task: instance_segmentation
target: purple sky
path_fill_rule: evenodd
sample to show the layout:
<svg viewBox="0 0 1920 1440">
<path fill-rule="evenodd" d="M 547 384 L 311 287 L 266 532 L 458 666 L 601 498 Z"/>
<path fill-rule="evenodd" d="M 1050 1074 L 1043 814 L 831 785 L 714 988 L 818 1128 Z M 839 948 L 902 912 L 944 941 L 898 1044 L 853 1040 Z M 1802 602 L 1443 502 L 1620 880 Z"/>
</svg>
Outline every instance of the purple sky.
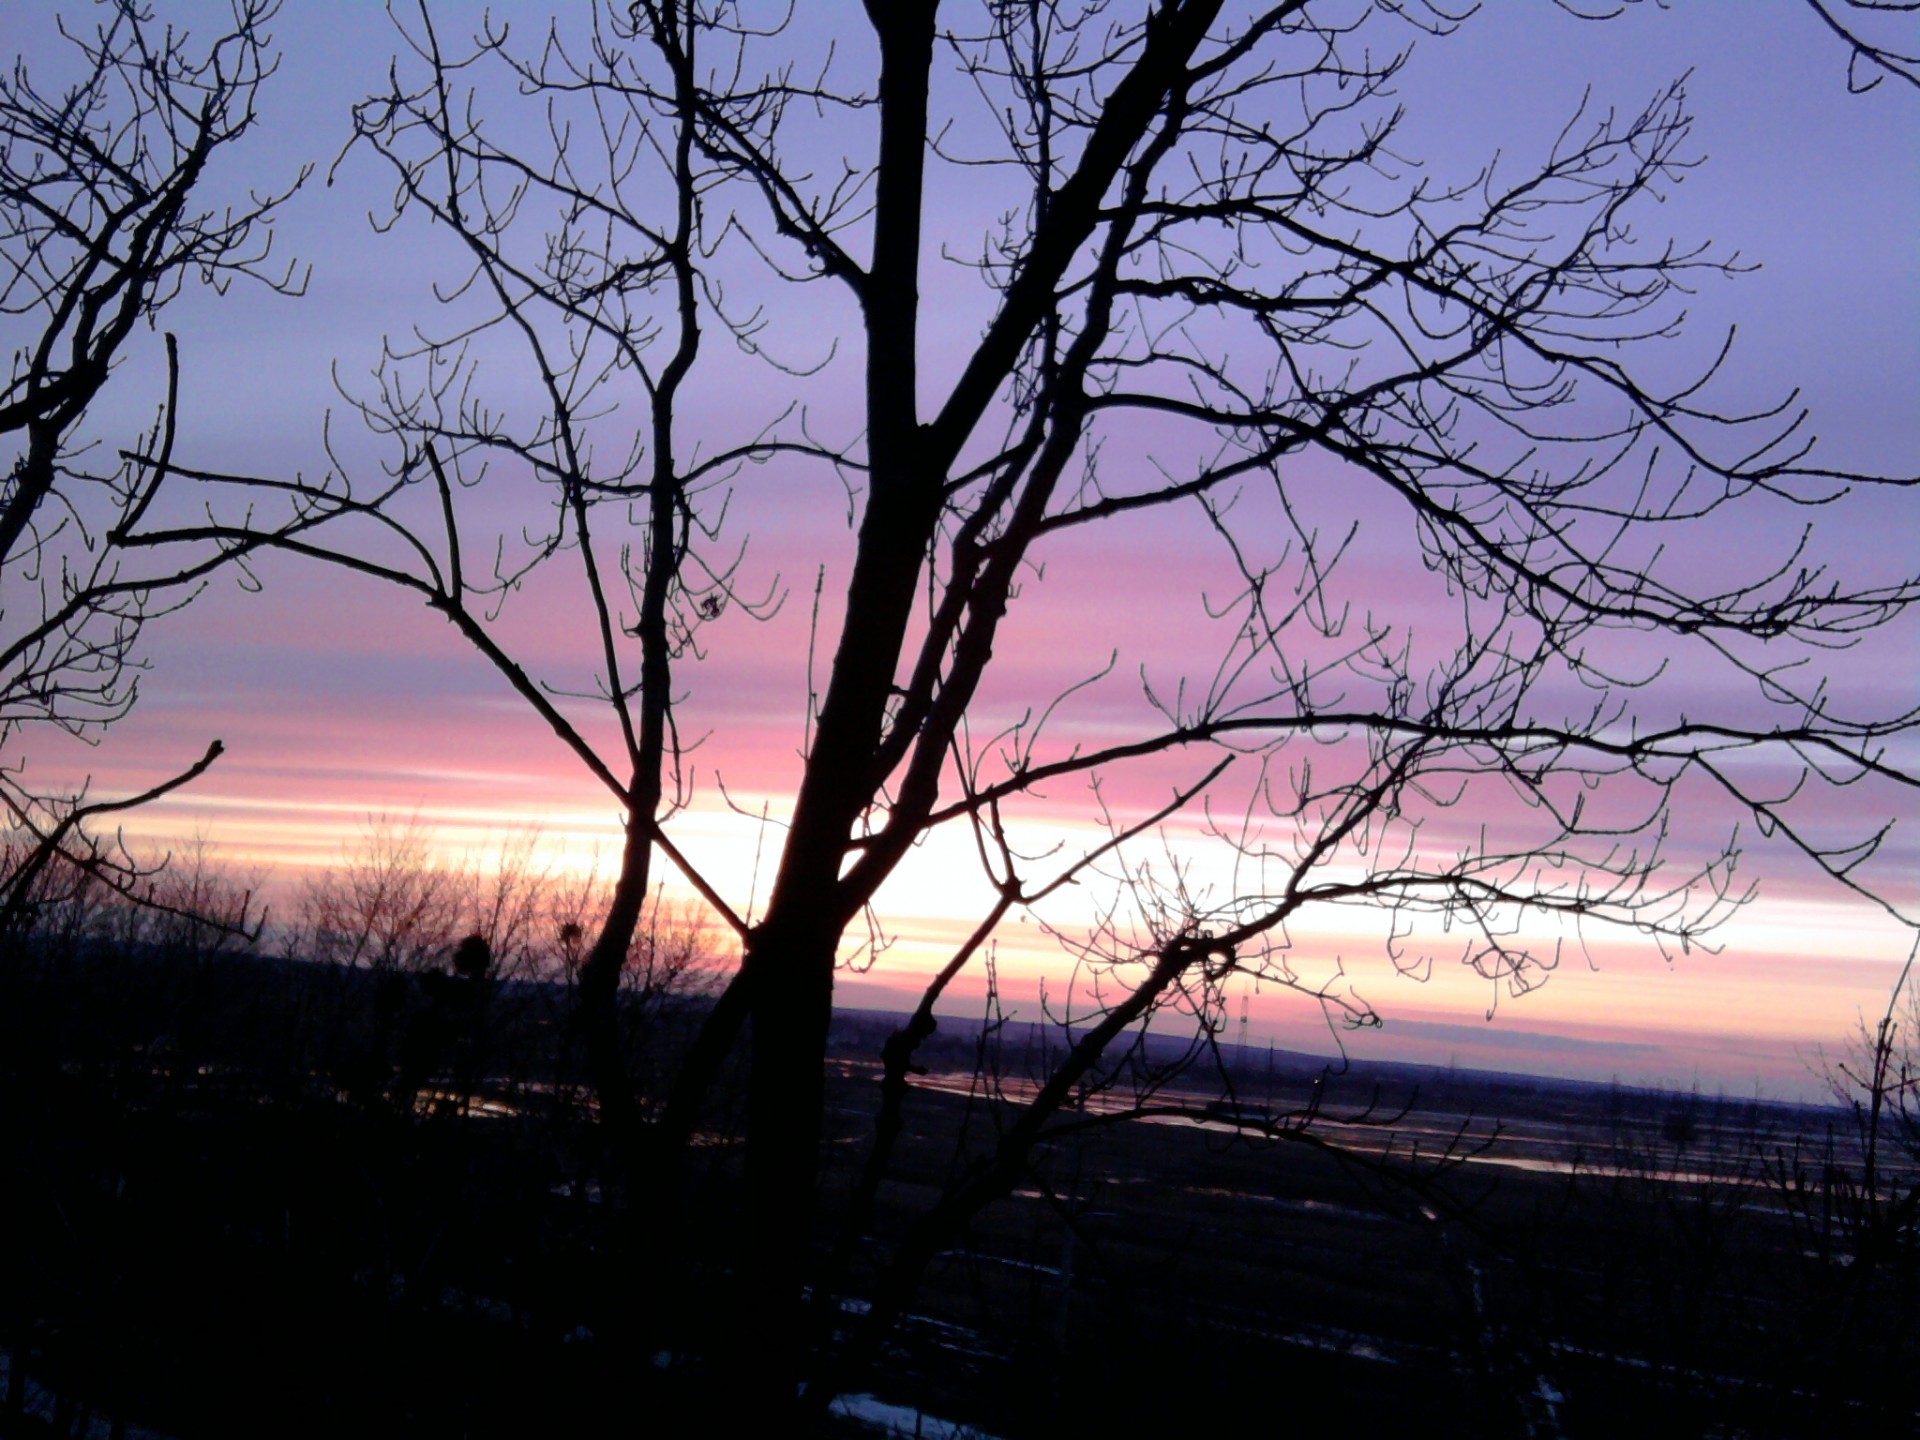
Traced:
<svg viewBox="0 0 1920 1440">
<path fill-rule="evenodd" d="M 1708 241 L 1762 267 L 1735 282 L 1704 281 L 1675 364 L 1710 350 L 1730 323 L 1740 330 L 1721 401 L 1771 403 L 1797 385 L 1831 466 L 1913 472 L 1920 441 L 1920 94 L 1891 85 L 1849 96 L 1844 56 L 1798 4 L 1636 6 L 1610 24 L 1587 23 L 1545 4 L 1491 6 L 1453 37 L 1423 41 L 1399 89 L 1410 114 L 1401 144 L 1441 179 L 1469 176 L 1493 151 L 1524 167 L 1581 103 L 1632 109 L 1687 69 L 1696 168 L 1639 224 L 1687 242 Z M 421 814 L 456 849 L 531 823 L 573 855 L 613 841 L 613 806 L 500 681 L 415 600 L 310 567 L 267 560 L 258 596 L 222 580 L 185 613 L 153 627 L 140 709 L 92 752 L 36 748 L 36 766 L 90 772 L 98 794 L 132 789 L 179 768 L 218 734 L 229 754 L 193 789 L 141 816 L 136 833 L 167 836 L 204 828 L 230 855 L 269 863 L 285 889 L 304 865 L 332 858 L 370 813 Z M 1488 1022 L 1485 986 L 1449 971 L 1415 986 L 1379 957 L 1377 925 L 1349 915 L 1293 936 L 1302 960 L 1341 961 L 1390 1025 L 1351 1042 L 1357 1054 L 1797 1093 L 1807 1088 L 1799 1054 L 1844 1041 L 1858 1012 L 1878 1004 L 1910 937 L 1764 842 L 1749 857 L 1764 896 L 1726 928 L 1722 955 L 1669 963 L 1641 947 L 1603 944 Z M 275 186 L 311 161 L 316 174 L 281 214 L 275 247 L 314 266 L 306 298 L 188 293 L 165 316 L 185 356 L 180 455 L 204 467 L 281 473 L 325 468 L 320 426 L 331 406 L 340 453 L 363 464 L 371 451 L 332 386 L 359 388 L 385 334 L 435 319 L 428 287 L 448 271 L 444 237 L 411 225 L 380 238 L 365 223 L 389 183 L 364 151 L 328 172 L 348 132 L 347 105 L 380 84 L 393 39 L 379 6 L 288 2 L 275 33 L 287 59 L 263 96 L 264 122 L 225 184 Z M 752 538 L 746 574 L 788 598 L 772 623 L 716 626 L 709 659 L 686 670 L 685 733 L 713 735 L 690 761 L 696 789 L 682 844 L 732 885 L 749 885 L 754 827 L 720 804 L 720 781 L 746 811 L 780 813 L 794 776 L 814 574 L 826 566 L 822 633 L 830 636 L 850 551 L 846 496 L 832 478 L 770 466 L 741 478 L 727 533 Z M 1186 674 L 1207 632 L 1199 597 L 1222 577 L 1193 517 L 1174 515 L 1061 543 L 1008 631 L 976 725 L 984 732 L 1121 653 L 1114 680 L 1063 712 L 1090 737 L 1119 732 L 1139 715 L 1138 673 Z M 851 1003 L 890 1003 L 970 913 L 966 847 L 937 841 L 901 877 L 890 957 L 842 993 Z M 1821 519 L 1820 553 L 1862 573 L 1913 563 L 1920 540 L 1912 494 L 1873 496 Z M 593 651 L 568 598 L 539 585 L 507 610 L 506 630 L 561 683 L 589 678 Z M 1916 627 L 1910 622 L 1833 665 L 1841 691 L 1884 708 L 1917 701 Z M 1376 514 L 1343 576 L 1345 590 L 1388 608 L 1415 593 L 1404 524 Z M 952 337 L 927 360 L 930 395 L 983 321 L 977 290 L 934 258 L 925 277 L 930 333 Z M 786 393 L 763 369 L 730 360 L 691 418 L 724 444 Z M 117 445 L 148 423 L 158 397 L 157 344 L 150 339 L 123 366 L 89 430 Z M 935 191 L 929 228 L 964 252 L 997 201 L 974 172 L 946 170 Z M 795 360 L 824 354 L 824 335 L 852 332 L 843 298 L 817 287 L 770 332 Z M 1783 550 L 1801 515 L 1773 514 L 1711 538 L 1698 563 Z M 1325 1047 L 1311 1007 L 1268 994 L 1255 1000 L 1253 1037 Z M 856 354 L 797 387 L 827 431 L 848 427 Z M 36 69 L 58 65 L 48 7 L 8 26 Z M 1030 927 L 1003 940 L 1004 978 L 1030 987 L 1046 967 Z M 1913 902 L 1916 845 L 1900 830 L 1876 876 Z M 1341 478 L 1330 468 L 1301 482 L 1338 509 Z M 1084 823 L 1086 793 L 1075 787 L 1048 823 Z M 1914 826 L 1913 799 L 1882 793 L 1866 801 Z M 491 11 L 530 31 L 545 7 L 495 4 Z M 447 32 L 475 24 L 478 5 L 439 9 Z M 222 5 L 159 5 L 210 26 Z M 1860 818 L 1851 792 L 1829 811 L 1835 824 Z M 515 523 L 483 503 L 480 521 Z"/>
</svg>

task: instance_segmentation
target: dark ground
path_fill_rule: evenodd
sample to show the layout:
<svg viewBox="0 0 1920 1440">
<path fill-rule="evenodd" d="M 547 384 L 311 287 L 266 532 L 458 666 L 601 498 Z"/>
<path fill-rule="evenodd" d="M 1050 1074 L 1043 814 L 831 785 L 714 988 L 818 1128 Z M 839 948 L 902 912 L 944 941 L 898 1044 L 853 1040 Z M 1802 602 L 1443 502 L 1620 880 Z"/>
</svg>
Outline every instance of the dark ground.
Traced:
<svg viewBox="0 0 1920 1440">
<path fill-rule="evenodd" d="M 1306 1141 L 1252 1141 L 1219 1127 L 1127 1121 L 1038 1156 L 1030 1182 L 944 1255 L 879 1364 L 851 1384 L 856 1413 L 891 1403 L 998 1436 L 1181 1433 L 1225 1416 L 1337 1411 L 1353 1429 L 1411 1425 L 1425 1435 L 1909 1434 L 1914 1408 L 1916 1272 L 1912 1219 L 1876 1227 L 1844 1112 L 1392 1068 L 1326 1082 Z M 565 993 L 533 984 L 468 991 L 283 962 L 99 954 L 54 966 L 15 956 L 0 983 L 0 1128 L 9 1254 L 0 1275 L 1 1433 L 171 1436 L 696 1434 L 723 1427 L 728 1392 L 704 1357 L 723 1355 L 737 1155 L 722 1126 L 701 1146 L 689 1209 L 700 1228 L 668 1245 L 642 1232 L 619 1201 L 566 1038 Z M 835 1312 L 852 1326 L 887 1244 L 940 1192 L 962 1137 L 991 1134 L 1000 1107 L 968 1096 L 975 1047 L 948 1024 L 908 1111 L 908 1133 Z M 830 1079 L 829 1197 L 844 1193 L 878 1096 L 876 1055 L 893 1017 L 842 1014 Z M 1312 1062 L 1257 1054 L 1234 1077 L 1244 1113 L 1294 1113 L 1311 1104 Z M 636 1040 L 666 1055 L 688 1016 L 663 1010 L 636 1021 Z M 1910 1180 L 1880 1175 L 1875 1194 L 1912 1195 Z"/>
</svg>

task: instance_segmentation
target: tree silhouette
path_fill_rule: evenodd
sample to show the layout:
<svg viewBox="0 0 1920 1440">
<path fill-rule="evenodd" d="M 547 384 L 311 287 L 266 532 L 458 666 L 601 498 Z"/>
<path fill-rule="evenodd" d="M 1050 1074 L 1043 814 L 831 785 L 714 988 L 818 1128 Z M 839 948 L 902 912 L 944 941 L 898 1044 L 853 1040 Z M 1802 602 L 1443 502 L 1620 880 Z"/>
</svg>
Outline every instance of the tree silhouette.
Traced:
<svg viewBox="0 0 1920 1440">
<path fill-rule="evenodd" d="M 0 808 L 24 842 L 0 876 L 0 934 L 23 924 L 49 866 L 63 860 L 126 888 L 139 876 L 131 857 L 89 835 L 87 823 L 136 807 L 194 779 L 218 758 L 218 741 L 192 766 L 142 795 L 105 802 L 39 790 L 24 777 L 15 742 L 24 728 L 51 726 L 89 736 L 126 714 L 136 700 L 137 641 L 145 621 L 185 602 L 211 571 L 235 557 L 235 547 L 205 547 L 161 557 L 157 567 L 136 566 L 122 540 L 150 506 L 159 472 L 124 464 L 103 473 L 88 468 L 83 424 L 128 346 L 190 282 L 223 289 L 239 276 L 290 292 L 300 284 L 293 268 L 269 270 L 268 222 L 286 194 L 255 191 L 240 204 L 210 202 L 204 193 L 232 145 L 254 125 L 256 93 L 274 68 L 264 29 L 277 6 L 269 0 L 236 4 L 229 29 L 206 45 L 156 24 L 149 6 L 118 0 L 92 34 L 64 30 L 79 77 L 59 91 L 41 88 L 23 61 L 0 78 L 0 308 L 12 334 L 9 376 L 0 397 L 0 433 L 10 452 L 0 493 L 0 754 Z M 168 334 L 169 393 L 144 453 L 165 460 L 177 425 L 178 355 Z"/>
<path fill-rule="evenodd" d="M 763 26 L 742 6 L 640 2 L 524 44 L 499 26 L 452 46 L 427 7 L 402 12 L 393 87 L 356 108 L 356 144 L 389 167 L 396 230 L 429 220 L 464 250 L 440 326 L 388 344 L 355 407 L 390 452 L 380 475 L 344 463 L 324 479 L 228 475 L 149 457 L 146 474 L 204 490 L 210 521 L 141 530 L 143 544 L 269 545 L 391 582 L 447 618 L 603 784 L 626 816 L 623 870 L 580 981 L 604 1115 L 670 1215 L 677 1167 L 728 1056 L 747 1059 L 747 1216 L 739 1366 L 766 1406 L 821 1406 L 902 1311 L 926 1267 L 1054 1136 L 1181 1103 L 1166 1087 L 1224 1028 L 1229 983 L 1298 989 L 1347 1024 L 1377 1019 L 1343 976 L 1310 973 L 1289 949 L 1288 926 L 1337 906 L 1391 914 L 1390 958 L 1408 971 L 1456 958 L 1499 995 L 1527 991 L 1596 932 L 1690 949 L 1746 899 L 1740 820 L 1877 905 L 1868 865 L 1912 776 L 1887 751 L 1916 713 L 1854 710 L 1819 659 L 1890 624 L 1920 596 L 1915 574 L 1834 566 L 1810 526 L 1772 543 L 1780 514 L 1903 481 L 1826 467 L 1789 398 L 1755 407 L 1717 398 L 1724 347 L 1677 375 L 1688 291 L 1739 267 L 1712 250 L 1638 239 L 1647 208 L 1690 167 L 1686 89 L 1676 81 L 1627 111 L 1586 100 L 1551 118 L 1534 156 L 1418 169 L 1415 122 L 1394 99 L 1416 38 L 1444 38 L 1462 22 L 1440 6 L 893 4 Z M 861 1194 L 883 1168 L 934 1002 L 1022 916 L 1045 924 L 1077 969 L 1049 1066 L 878 1269 L 852 1361 L 814 1350 L 800 1300 L 842 1282 L 816 1249 L 825 1043 L 837 965 L 882 925 L 883 886 L 932 832 L 968 834 L 992 899 L 886 1053 L 887 1091 Z M 789 726 L 802 763 L 765 903 L 723 894 L 673 840 L 688 791 L 678 708 L 728 626 L 776 607 L 728 529 L 728 500 L 815 466 L 844 484 L 853 538 L 837 597 L 815 598 L 822 674 Z M 1008 704 L 1000 655 L 1089 531 L 1148 538 L 1139 585 L 1188 657 L 1084 729 L 1080 677 L 1056 671 Z M 642 1114 L 619 1054 L 615 993 L 660 858 L 739 935 L 744 955 L 663 1106 Z M 599 658 L 586 688 L 514 648 L 499 618 L 518 590 L 572 586 Z M 1084 783 L 1101 835 L 1047 849 L 1022 829 Z M 1146 1027 L 1178 1014 L 1196 1040 L 1180 1060 L 1155 1059 Z M 1364 551 L 1387 536 L 1402 546 L 1387 571 L 1418 603 L 1398 602 Z M 1857 827 L 1838 834 L 1815 803 L 1851 784 Z M 1105 896 L 1089 922 L 1047 908 L 1068 887 Z"/>
</svg>

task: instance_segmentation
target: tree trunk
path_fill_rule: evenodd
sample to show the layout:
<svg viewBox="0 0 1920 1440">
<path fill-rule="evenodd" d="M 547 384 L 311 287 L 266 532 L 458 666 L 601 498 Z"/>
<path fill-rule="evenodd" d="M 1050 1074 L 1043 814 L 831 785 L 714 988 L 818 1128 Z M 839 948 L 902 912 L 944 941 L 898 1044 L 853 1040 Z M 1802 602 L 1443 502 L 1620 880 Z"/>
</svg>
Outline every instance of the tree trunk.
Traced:
<svg viewBox="0 0 1920 1440">
<path fill-rule="evenodd" d="M 747 1324 L 756 1351 L 745 1360 L 769 1414 L 790 1414 L 807 1365 L 802 1293 L 813 1245 L 826 1046 L 839 937 L 862 903 L 841 884 L 841 861 L 884 776 L 873 773 L 923 562 L 937 525 L 942 497 L 939 474 L 924 464 L 922 428 L 917 419 L 917 321 L 927 103 L 936 4 L 920 3 L 869 7 L 882 55 L 873 256 L 863 289 L 870 486 L 847 596 L 846 616 L 766 919 L 749 942 L 745 961 L 753 1023 L 747 1108 L 748 1246 Z"/>
<path fill-rule="evenodd" d="M 651 840 L 634 816 L 628 816 L 621 866 L 605 920 L 580 972 L 578 1004 L 590 1072 L 601 1109 L 602 1121 L 615 1152 L 624 1158 L 632 1155 L 639 1122 L 631 1075 L 621 1048 L 619 1028 L 619 982 L 646 901 L 650 879 Z"/>
</svg>

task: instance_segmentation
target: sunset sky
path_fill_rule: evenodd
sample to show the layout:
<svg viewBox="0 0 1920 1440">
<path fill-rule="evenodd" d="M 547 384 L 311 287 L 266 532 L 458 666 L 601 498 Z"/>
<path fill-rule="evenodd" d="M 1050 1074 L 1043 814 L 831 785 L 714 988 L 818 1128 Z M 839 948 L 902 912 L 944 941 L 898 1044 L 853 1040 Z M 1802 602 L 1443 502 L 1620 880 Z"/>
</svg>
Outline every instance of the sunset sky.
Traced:
<svg viewBox="0 0 1920 1440">
<path fill-rule="evenodd" d="M 1801 4 L 1639 4 L 1604 25 L 1543 5 L 1491 4 L 1454 36 L 1423 40 L 1398 90 L 1409 113 L 1400 146 L 1443 178 L 1470 177 L 1496 150 L 1524 165 L 1582 104 L 1634 110 L 1685 71 L 1698 167 L 1634 219 L 1646 243 L 1705 241 L 1760 268 L 1731 282 L 1705 275 L 1674 353 L 1674 374 L 1739 330 L 1721 395 L 1727 405 L 1775 403 L 1797 388 L 1828 467 L 1900 474 L 1920 467 L 1920 93 L 1891 84 L 1850 95 L 1845 55 Z M 262 867 L 284 906 L 306 868 L 334 860 L 375 815 L 420 817 L 450 853 L 483 852 L 505 835 L 536 827 L 556 865 L 614 859 L 617 816 L 607 795 L 490 668 L 415 598 L 307 564 L 271 558 L 257 564 L 258 594 L 229 577 L 150 630 L 139 707 L 91 750 L 39 735 L 25 745 L 38 776 L 90 775 L 94 795 L 131 793 L 181 769 L 218 736 L 227 753 L 208 776 L 129 822 L 129 837 L 149 843 L 204 833 L 233 863 Z M 1341 964 L 1388 1024 L 1344 1040 L 1355 1055 L 1791 1095 L 1811 1094 L 1815 1046 L 1842 1047 L 1861 1013 L 1878 1012 L 1913 933 L 1752 831 L 1739 875 L 1761 891 L 1716 937 L 1721 953 L 1665 957 L 1641 941 L 1604 939 L 1517 1000 L 1448 965 L 1420 984 L 1383 957 L 1380 917 L 1344 911 L 1297 927 L 1290 939 L 1304 969 Z M 162 319 L 179 336 L 184 366 L 178 455 L 201 468 L 265 474 L 320 473 L 329 410 L 337 455 L 364 466 L 378 455 L 334 386 L 363 394 L 383 336 L 436 322 L 432 285 L 457 273 L 442 237 L 410 222 L 382 237 L 369 228 L 392 186 L 364 148 L 342 154 L 352 102 L 382 85 L 394 34 L 379 5 L 288 0 L 273 30 L 286 58 L 262 94 L 262 124 L 220 183 L 271 189 L 317 167 L 278 219 L 274 251 L 313 267 L 305 297 L 187 291 Z M 772 464 L 739 477 L 725 534 L 748 541 L 741 588 L 785 599 L 764 624 L 733 613 L 705 633 L 706 657 L 681 669 L 690 804 L 672 833 L 739 908 L 764 888 L 797 769 L 816 576 L 823 668 L 851 553 L 848 495 L 833 476 Z M 1112 663 L 1111 677 L 1063 706 L 1058 724 L 1093 745 L 1139 721 L 1142 672 L 1157 686 L 1207 671 L 1219 642 L 1201 600 L 1224 582 L 1197 516 L 1170 514 L 1062 542 L 1003 638 L 974 729 L 980 739 Z M 847 307 L 815 286 L 768 333 L 798 365 L 845 350 L 814 378 L 794 382 L 738 355 L 721 356 L 682 427 L 687 442 L 727 445 L 795 394 L 826 433 L 852 424 L 858 341 Z M 892 949 L 839 990 L 846 1004 L 899 1005 L 989 902 L 964 832 L 933 839 L 886 891 Z M 929 395 L 990 313 L 938 252 L 976 250 L 996 197 L 949 170 L 929 215 Z M 1914 571 L 1920 552 L 1920 494 L 1883 491 L 1815 513 L 1815 554 L 1847 579 Z M 543 577 L 506 606 L 503 632 L 559 686 L 591 684 L 594 642 L 563 579 Z M 1920 804 L 1911 792 L 1861 787 L 1811 802 L 1820 825 L 1898 824 L 1867 878 L 1912 913 L 1920 909 Z M 1341 598 L 1389 615 L 1430 604 L 1405 519 L 1365 510 Z M 1920 705 L 1920 630 L 1912 615 L 1852 651 L 1825 658 L 1837 694 L 1883 714 Z M 110 447 L 131 442 L 162 396 L 158 337 L 141 336 L 85 431 Z M 1039 920 L 1070 926 L 1078 912 L 1065 903 L 1051 915 L 1002 927 L 1001 978 L 1010 1007 L 1029 1013 L 1042 975 L 1056 1000 L 1067 980 Z M 1280 992 L 1252 998 L 1251 1039 L 1326 1051 L 1334 1043 L 1314 1006 Z M 1787 553 L 1808 512 L 1770 512 L 1712 538 L 1700 562 Z M 1097 843 L 1097 815 L 1078 780 L 1030 811 L 1035 845 Z M 65 65 L 49 6 L 36 0 L 6 26 L 38 75 Z M 1192 756 L 1116 786 L 1107 799 L 1130 805 L 1204 769 Z M 1712 846 L 1735 820 L 1700 794 L 1687 844 Z M 488 491 L 476 501 L 475 524 L 512 532 L 516 512 Z M 1339 475 L 1306 460 L 1302 490 L 1338 504 Z M 157 9 L 211 28 L 225 7 L 157 0 Z M 491 13 L 532 34 L 547 7 L 496 3 Z M 437 6 L 443 33 L 473 28 L 479 5 Z M 515 380 L 505 362 L 483 375 L 510 407 Z M 1684 709 L 1693 675 L 1674 673 L 1661 695 Z M 1910 735 L 1895 758 L 1914 766 L 1920 747 Z M 977 983 L 952 1008 L 978 1006 Z"/>
</svg>

